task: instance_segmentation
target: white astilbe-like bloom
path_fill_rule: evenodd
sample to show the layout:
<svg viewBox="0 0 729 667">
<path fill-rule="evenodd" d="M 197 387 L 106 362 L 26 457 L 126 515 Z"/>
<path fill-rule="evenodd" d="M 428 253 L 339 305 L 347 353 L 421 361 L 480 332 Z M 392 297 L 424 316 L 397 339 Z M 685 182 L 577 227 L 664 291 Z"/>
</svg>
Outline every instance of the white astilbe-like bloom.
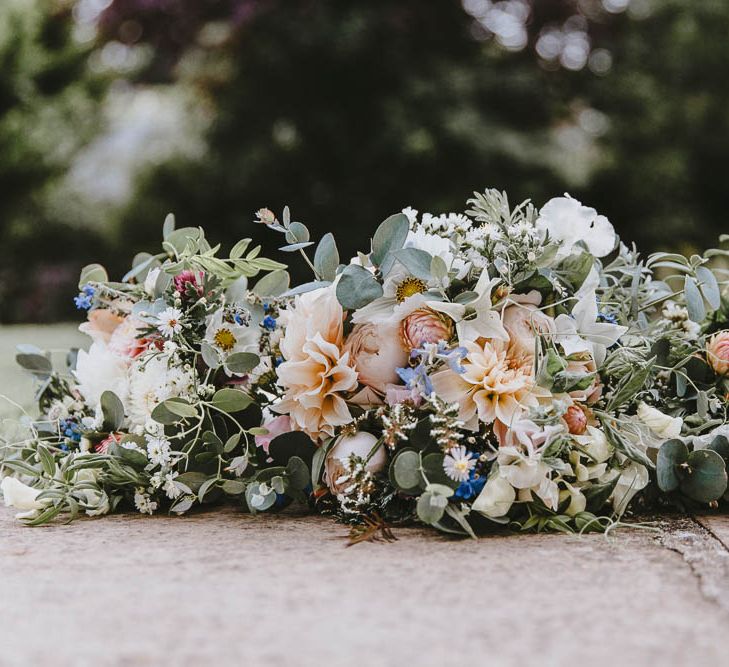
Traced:
<svg viewBox="0 0 729 667">
<path fill-rule="evenodd" d="M 279 414 L 289 414 L 295 427 L 307 433 L 314 439 L 333 434 L 336 427 L 352 422 L 352 417 L 343 394 L 357 390 L 357 373 L 352 364 L 349 353 L 343 351 L 343 310 L 338 301 L 333 286 L 312 291 L 297 297 L 293 307 L 282 311 L 280 318 L 286 330 L 279 347 L 285 361 L 277 367 L 279 383 L 286 391 L 284 399 L 272 409 Z"/>
<path fill-rule="evenodd" d="M 164 438 L 153 437 L 147 439 L 147 453 L 150 463 L 154 465 L 164 466 L 171 462 L 171 446 L 169 441 Z"/>
<path fill-rule="evenodd" d="M 131 425 L 137 429 L 146 427 L 151 419 L 151 413 L 160 402 L 175 397 L 192 397 L 195 387 L 193 371 L 180 366 L 171 364 L 170 358 L 165 355 L 157 355 L 151 358 L 140 358 L 132 367 L 130 373 L 128 415 Z"/>
</svg>

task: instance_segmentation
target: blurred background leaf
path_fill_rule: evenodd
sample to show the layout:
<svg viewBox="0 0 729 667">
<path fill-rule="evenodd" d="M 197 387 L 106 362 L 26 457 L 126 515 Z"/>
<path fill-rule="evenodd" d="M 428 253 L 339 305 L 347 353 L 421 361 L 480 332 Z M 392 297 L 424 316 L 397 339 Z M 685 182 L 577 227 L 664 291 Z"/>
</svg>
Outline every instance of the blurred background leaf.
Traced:
<svg viewBox="0 0 729 667">
<path fill-rule="evenodd" d="M 689 3 L 679 0 L 328 0 L 5 0 L 0 9 L 0 232 L 3 254 L 0 275 L 1 321 L 41 321 L 74 318 L 72 300 L 78 268 L 95 259 L 121 275 L 133 253 L 157 247 L 165 214 L 175 211 L 179 225 L 204 225 L 211 238 L 231 244 L 246 235 L 273 248 L 276 241 L 252 223 L 254 210 L 266 205 L 279 212 L 286 203 L 311 230 L 313 241 L 333 230 L 343 258 L 363 247 L 380 220 L 408 205 L 434 212 L 461 210 L 470 191 L 488 186 L 507 189 L 514 200 L 532 197 L 537 205 L 566 190 L 607 215 L 627 241 L 635 241 L 644 252 L 660 248 L 691 252 L 711 245 L 725 228 L 725 162 L 729 152 L 729 51 L 726 47 L 729 4 L 722 0 Z"/>
</svg>

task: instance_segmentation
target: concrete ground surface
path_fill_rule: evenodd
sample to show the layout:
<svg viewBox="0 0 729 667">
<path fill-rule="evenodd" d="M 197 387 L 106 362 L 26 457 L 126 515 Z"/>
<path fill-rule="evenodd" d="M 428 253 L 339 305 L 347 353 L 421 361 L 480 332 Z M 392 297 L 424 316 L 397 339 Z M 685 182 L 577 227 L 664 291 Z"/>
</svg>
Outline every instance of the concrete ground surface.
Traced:
<svg viewBox="0 0 729 667">
<path fill-rule="evenodd" d="M 345 549 L 346 530 L 328 518 L 298 515 L 253 517 L 226 508 L 181 517 L 121 515 L 41 528 L 26 528 L 15 521 L 11 510 L 0 508 L 0 575 L 2 579 L 0 666 L 112 666 L 183 665 L 329 666 L 450 665 L 726 665 L 729 661 L 729 518 L 662 519 L 658 531 L 622 530 L 612 536 L 506 535 L 455 541 L 423 529 L 396 529 L 397 543 L 366 543 Z"/>
</svg>

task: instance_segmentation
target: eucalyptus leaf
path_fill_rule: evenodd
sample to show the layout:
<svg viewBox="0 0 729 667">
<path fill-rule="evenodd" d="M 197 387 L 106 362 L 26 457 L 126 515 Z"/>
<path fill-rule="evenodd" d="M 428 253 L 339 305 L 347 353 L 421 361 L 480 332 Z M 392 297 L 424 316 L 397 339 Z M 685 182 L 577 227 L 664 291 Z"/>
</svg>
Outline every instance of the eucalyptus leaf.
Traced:
<svg viewBox="0 0 729 667">
<path fill-rule="evenodd" d="M 289 482 L 294 489 L 302 491 L 309 485 L 310 479 L 310 473 L 308 468 L 304 461 L 297 456 L 293 456 L 289 460 L 286 466 L 286 474 Z"/>
<path fill-rule="evenodd" d="M 120 398 L 113 391 L 105 391 L 101 396 L 100 400 L 103 419 L 102 429 L 107 432 L 112 432 L 117 431 L 122 427 L 125 416 L 125 411 L 124 406 Z"/>
<path fill-rule="evenodd" d="M 415 248 L 404 248 L 394 253 L 396 260 L 402 264 L 411 274 L 417 278 L 427 281 L 431 279 L 431 274 L 430 270 L 433 257 L 425 251 Z"/>
<path fill-rule="evenodd" d="M 699 290 L 695 279 L 691 276 L 686 276 L 684 283 L 684 292 L 686 301 L 686 305 L 690 319 L 695 322 L 700 322 L 706 317 L 706 312 L 702 296 Z"/>
<path fill-rule="evenodd" d="M 659 488 L 665 492 L 670 492 L 676 490 L 680 484 L 680 479 L 678 471 L 678 466 L 686 462 L 689 455 L 688 447 L 680 439 L 672 439 L 663 443 L 658 451 L 656 466 L 657 480 Z"/>
<path fill-rule="evenodd" d="M 368 270 L 356 265 L 347 265 L 343 271 L 337 284 L 336 291 L 336 296 L 343 308 L 355 310 L 361 308 L 383 295 L 383 289 L 380 284 Z"/>
<path fill-rule="evenodd" d="M 327 233 L 321 239 L 316 249 L 314 257 L 314 266 L 319 278 L 328 281 L 334 281 L 339 263 L 339 255 L 335 240 L 332 233 Z"/>
<path fill-rule="evenodd" d="M 290 277 L 286 270 L 278 269 L 263 276 L 255 285 L 252 289 L 253 294 L 263 297 L 272 297 L 279 296 L 289 289 Z"/>
<path fill-rule="evenodd" d="M 233 373 L 240 374 L 244 374 L 249 372 L 255 368 L 260 362 L 259 356 L 253 353 L 247 352 L 240 352 L 231 355 L 226 359 L 225 364 L 226 368 Z"/>
<path fill-rule="evenodd" d="M 389 217 L 380 224 L 373 237 L 372 242 L 372 253 L 371 258 L 374 265 L 379 266 L 384 274 L 388 273 L 393 259 L 392 254 L 404 246 L 409 230 L 409 221 L 406 215 L 402 213 L 398 213 Z M 390 254 L 386 264 L 383 264 Z"/>
<path fill-rule="evenodd" d="M 701 281 L 700 290 L 707 302 L 713 310 L 717 310 L 721 305 L 721 292 L 715 274 L 707 267 L 701 266 L 696 269 L 696 276 Z"/>
<path fill-rule="evenodd" d="M 53 370 L 52 362 L 49 358 L 40 354 L 27 354 L 21 353 L 16 356 L 16 362 L 24 369 L 29 371 L 34 374 L 42 376 L 50 375 Z"/>
<path fill-rule="evenodd" d="M 418 499 L 416 509 L 418 518 L 426 524 L 435 524 L 441 520 L 448 504 L 448 500 L 445 496 L 436 494 L 429 492 L 424 492 Z"/>
<path fill-rule="evenodd" d="M 727 473 L 725 463 L 721 456 L 716 452 L 708 449 L 701 449 L 691 453 L 688 458 L 689 472 L 681 481 L 681 492 L 700 503 L 709 503 L 717 500 L 722 497 L 727 488 Z"/>
<path fill-rule="evenodd" d="M 314 242 L 299 242 L 280 247 L 279 250 L 285 252 L 294 252 L 305 248 L 314 245 Z"/>
<path fill-rule="evenodd" d="M 91 264 L 84 267 L 81 272 L 78 286 L 80 290 L 86 285 L 93 282 L 100 283 L 108 282 L 108 275 L 106 270 L 101 264 Z"/>
<path fill-rule="evenodd" d="M 416 452 L 412 450 L 403 450 L 397 455 L 392 464 L 392 476 L 393 480 L 399 489 L 406 492 L 419 488 L 422 481 L 422 476 L 420 468 L 420 455 Z"/>
<path fill-rule="evenodd" d="M 218 391 L 214 396 L 212 402 L 214 406 L 225 413 L 232 414 L 239 412 L 247 408 L 254 401 L 249 395 L 240 390 L 229 388 L 225 388 Z"/>
</svg>

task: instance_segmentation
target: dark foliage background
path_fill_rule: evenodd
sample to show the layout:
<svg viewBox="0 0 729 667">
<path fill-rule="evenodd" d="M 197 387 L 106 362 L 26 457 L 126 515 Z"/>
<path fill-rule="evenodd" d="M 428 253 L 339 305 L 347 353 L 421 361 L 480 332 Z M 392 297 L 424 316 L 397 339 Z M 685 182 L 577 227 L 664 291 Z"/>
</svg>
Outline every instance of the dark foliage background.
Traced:
<svg viewBox="0 0 729 667">
<path fill-rule="evenodd" d="M 344 254 L 363 247 L 378 221 L 406 205 L 435 212 L 461 209 L 470 191 L 488 186 L 506 189 L 515 200 L 530 197 L 538 204 L 566 190 L 607 215 L 625 238 L 647 251 L 663 248 L 689 252 L 715 243 L 718 234 L 725 231 L 725 163 L 729 153 L 729 48 L 729 4 L 722 0 L 688 3 L 678 0 L 509 0 L 505 2 L 432 0 L 81 0 L 36 4 L 27 28 L 0 36 L 0 239 L 4 248 L 0 310 L 1 321 L 53 319 L 72 316 L 73 273 L 92 257 L 121 272 L 134 251 L 157 247 L 163 216 L 174 210 L 179 224 L 204 226 L 214 240 L 229 242 L 264 231 L 252 224 L 254 210 L 266 205 L 278 211 L 286 204 L 318 235 L 333 229 Z M 103 98 L 122 87 L 127 91 L 184 91 L 187 105 L 181 115 L 205 120 L 196 126 L 202 150 L 164 154 L 135 166 L 128 194 L 113 201 L 96 201 L 65 189 L 63 177 L 87 146 L 104 133 Z M 114 151 L 93 172 L 101 184 L 115 166 Z M 57 109 L 58 119 L 38 119 L 46 109 Z M 93 37 L 78 38 L 79 30 L 93 24 Z M 32 138 L 42 124 L 44 141 Z M 270 246 L 278 239 L 258 238 Z"/>
</svg>

